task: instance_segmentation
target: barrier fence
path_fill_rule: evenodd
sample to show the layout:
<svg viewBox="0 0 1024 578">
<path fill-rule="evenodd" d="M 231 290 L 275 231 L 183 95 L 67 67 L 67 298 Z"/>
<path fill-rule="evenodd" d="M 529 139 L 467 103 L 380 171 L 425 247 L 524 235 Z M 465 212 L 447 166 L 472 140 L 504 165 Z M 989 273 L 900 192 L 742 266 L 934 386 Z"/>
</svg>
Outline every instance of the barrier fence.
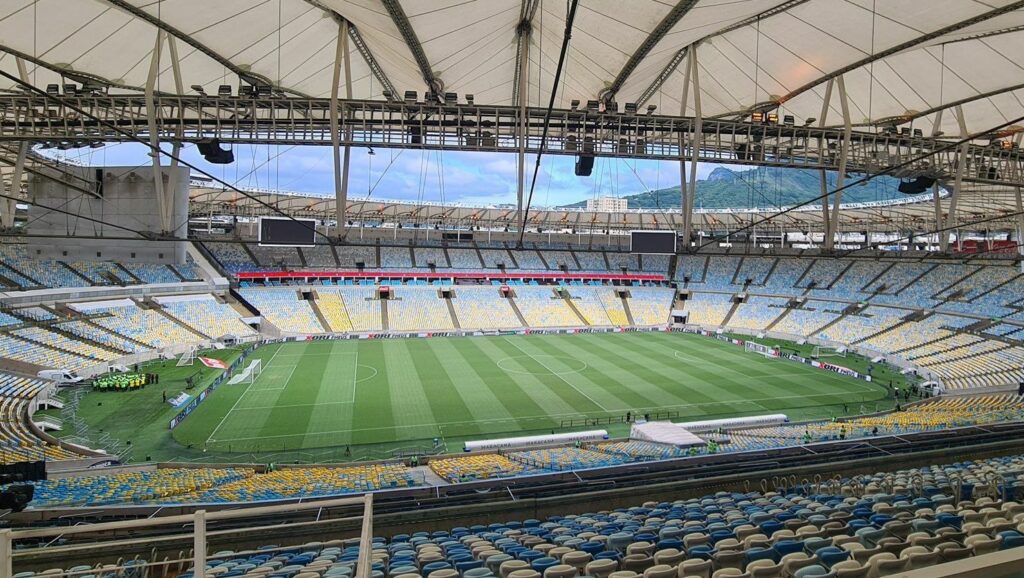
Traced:
<svg viewBox="0 0 1024 578">
<path fill-rule="evenodd" d="M 564 429 L 567 428 L 604 425 L 622 423 L 632 423 L 642 419 L 645 421 L 652 421 L 671 420 L 679 417 L 679 411 L 660 411 L 658 412 L 633 412 L 613 416 L 595 417 L 583 417 L 564 419 L 560 421 L 560 428 Z"/>
<path fill-rule="evenodd" d="M 373 528 L 373 493 L 368 493 L 362 496 L 218 511 L 197 510 L 193 513 L 113 522 L 15 530 L 9 529 L 0 530 L 0 578 L 12 578 L 17 559 L 27 559 L 45 552 L 50 548 L 68 552 L 80 552 L 83 557 L 108 554 L 116 551 L 117 543 L 124 540 L 124 531 L 146 531 L 169 526 L 178 533 L 160 539 L 191 539 L 193 553 L 191 558 L 194 578 L 206 578 L 210 536 L 222 536 L 267 530 L 286 533 L 289 525 L 269 521 L 263 525 L 240 524 L 238 529 L 207 531 L 208 524 L 222 521 L 262 518 L 308 512 L 314 516 L 314 522 L 300 522 L 305 524 L 326 522 L 325 510 L 362 505 L 359 553 L 353 578 L 370 578 Z M 144 567 L 160 570 L 163 576 L 176 574 L 168 571 L 170 566 L 188 560 L 148 561 L 142 565 L 131 559 L 128 563 L 104 567 L 102 576 L 130 575 L 129 570 L 139 571 Z M 50 575 L 55 578 L 65 576 L 76 577 L 101 573 L 91 569 Z M 89 535 L 89 539 L 76 546 L 68 537 Z M 71 544 L 50 546 L 61 541 Z M 242 556 L 245 552 L 234 552 L 233 556 Z M 27 544 L 17 544 L 20 540 Z"/>
</svg>

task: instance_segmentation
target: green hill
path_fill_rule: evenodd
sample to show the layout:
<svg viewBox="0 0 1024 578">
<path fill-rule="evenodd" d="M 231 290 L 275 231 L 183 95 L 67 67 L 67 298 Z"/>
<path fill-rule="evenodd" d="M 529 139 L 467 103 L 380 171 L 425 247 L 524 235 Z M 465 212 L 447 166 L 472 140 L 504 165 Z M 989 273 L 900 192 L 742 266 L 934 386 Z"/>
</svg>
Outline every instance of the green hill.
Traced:
<svg viewBox="0 0 1024 578">
<path fill-rule="evenodd" d="M 820 177 L 818 170 L 765 167 L 736 171 L 723 167 L 713 169 L 707 179 L 697 181 L 695 207 L 703 208 L 787 207 L 821 196 Z M 896 191 L 898 179 L 884 176 L 876 178 L 862 186 L 858 185 L 843 191 L 843 202 L 863 202 L 885 200 L 906 197 Z M 680 186 L 675 186 L 625 196 L 630 209 L 676 208 L 680 205 Z M 836 173 L 830 171 L 827 175 L 831 190 L 835 188 Z M 565 206 L 572 208 L 586 206 L 586 200 Z"/>
</svg>

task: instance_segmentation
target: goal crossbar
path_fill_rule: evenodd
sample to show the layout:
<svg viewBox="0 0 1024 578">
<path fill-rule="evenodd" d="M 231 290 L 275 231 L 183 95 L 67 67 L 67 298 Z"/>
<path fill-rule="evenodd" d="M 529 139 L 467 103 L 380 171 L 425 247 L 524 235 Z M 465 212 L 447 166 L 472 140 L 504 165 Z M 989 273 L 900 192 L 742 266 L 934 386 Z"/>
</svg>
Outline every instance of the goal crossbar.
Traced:
<svg viewBox="0 0 1024 578">
<path fill-rule="evenodd" d="M 229 380 L 228 384 L 231 385 L 242 383 L 251 384 L 258 378 L 262 371 L 262 359 L 255 359 L 248 364 L 244 369 Z"/>
<path fill-rule="evenodd" d="M 813 353 L 813 358 L 832 357 L 847 357 L 847 350 L 845 347 L 823 346 L 815 346 Z"/>
<path fill-rule="evenodd" d="M 777 350 L 769 346 L 759 343 L 751 341 L 745 341 L 744 346 L 746 351 L 762 355 L 767 358 L 773 358 L 778 356 Z"/>
<path fill-rule="evenodd" d="M 198 347 L 192 345 L 188 350 L 181 355 L 176 364 L 176 366 L 180 367 L 187 366 L 192 366 L 195 362 L 198 350 Z"/>
</svg>

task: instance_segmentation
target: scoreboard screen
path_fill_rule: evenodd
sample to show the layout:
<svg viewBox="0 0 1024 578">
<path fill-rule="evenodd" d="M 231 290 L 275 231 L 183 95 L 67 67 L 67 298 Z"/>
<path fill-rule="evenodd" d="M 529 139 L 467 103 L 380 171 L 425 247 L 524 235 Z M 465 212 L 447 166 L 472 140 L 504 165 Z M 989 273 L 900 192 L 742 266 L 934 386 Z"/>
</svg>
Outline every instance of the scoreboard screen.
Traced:
<svg viewBox="0 0 1024 578">
<path fill-rule="evenodd" d="M 259 244 L 274 246 L 313 246 L 315 242 L 315 228 L 317 221 L 313 219 L 298 219 L 267 217 L 259 217 Z"/>
<path fill-rule="evenodd" d="M 652 254 L 674 254 L 676 251 L 677 233 L 673 231 L 631 231 L 631 253 Z"/>
</svg>

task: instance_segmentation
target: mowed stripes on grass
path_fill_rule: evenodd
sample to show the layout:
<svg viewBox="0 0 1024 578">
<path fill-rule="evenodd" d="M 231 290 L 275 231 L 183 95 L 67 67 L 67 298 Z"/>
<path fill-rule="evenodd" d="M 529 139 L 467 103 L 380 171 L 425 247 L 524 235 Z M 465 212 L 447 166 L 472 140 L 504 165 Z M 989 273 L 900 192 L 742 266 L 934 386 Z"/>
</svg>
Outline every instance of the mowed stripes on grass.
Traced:
<svg viewBox="0 0 1024 578">
<path fill-rule="evenodd" d="M 173 432 L 179 442 L 218 450 L 253 451 L 396 443 L 436 438 L 482 438 L 560 428 L 566 420 L 674 410 L 682 420 L 795 411 L 825 417 L 824 407 L 877 401 L 885 397 L 885 388 L 785 360 L 767 359 L 719 341 L 689 334 L 626 333 L 417 339 L 313 341 L 266 346 L 253 354 L 263 360 L 263 372 L 252 385 L 223 385 Z"/>
</svg>

